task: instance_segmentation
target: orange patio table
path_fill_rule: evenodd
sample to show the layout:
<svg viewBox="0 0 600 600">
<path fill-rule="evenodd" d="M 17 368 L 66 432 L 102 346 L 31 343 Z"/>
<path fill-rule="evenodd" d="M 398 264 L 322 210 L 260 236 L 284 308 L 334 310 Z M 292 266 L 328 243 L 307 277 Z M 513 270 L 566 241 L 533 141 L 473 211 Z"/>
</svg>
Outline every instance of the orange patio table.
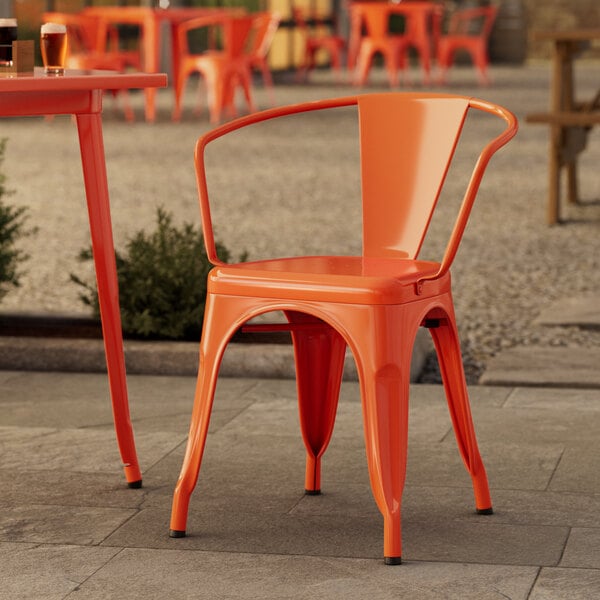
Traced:
<svg viewBox="0 0 600 600">
<path fill-rule="evenodd" d="M 173 64 L 173 74 L 178 73 L 178 63 L 179 51 L 177 45 L 177 36 L 172 34 L 176 25 L 184 21 L 208 15 L 228 13 L 240 14 L 245 8 L 231 8 L 189 7 L 163 9 L 159 8 L 127 6 L 96 6 L 85 8 L 82 13 L 96 17 L 100 20 L 97 35 L 98 50 L 103 50 L 106 42 L 108 26 L 118 24 L 127 24 L 136 25 L 140 28 L 143 70 L 147 73 L 158 73 L 160 66 L 160 56 L 162 44 L 161 23 L 169 23 L 171 31 L 171 52 Z M 145 113 L 147 121 L 154 121 L 156 116 L 156 90 L 149 87 L 146 91 L 146 100 Z"/>
<path fill-rule="evenodd" d="M 46 76 L 41 68 L 32 72 L 0 78 L 0 117 L 15 117 L 70 114 L 76 116 L 89 218 L 109 383 L 117 440 L 127 481 L 130 487 L 141 487 L 141 473 L 137 457 L 129 411 L 119 303 L 117 278 L 101 120 L 102 98 L 104 91 L 134 88 L 165 87 L 167 82 L 166 74 L 121 74 L 103 71 L 88 72 L 67 70 L 64 76 Z"/>
</svg>

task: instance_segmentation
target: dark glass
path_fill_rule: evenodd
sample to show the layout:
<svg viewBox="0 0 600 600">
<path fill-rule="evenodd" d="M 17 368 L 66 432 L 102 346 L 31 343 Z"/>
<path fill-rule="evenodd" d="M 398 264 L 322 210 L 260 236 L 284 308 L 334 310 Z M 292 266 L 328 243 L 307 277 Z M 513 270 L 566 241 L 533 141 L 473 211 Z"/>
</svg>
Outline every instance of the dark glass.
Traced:
<svg viewBox="0 0 600 600">
<path fill-rule="evenodd" d="M 0 65 L 12 65 L 12 43 L 17 40 L 17 25 L 15 19 L 0 19 Z"/>
</svg>

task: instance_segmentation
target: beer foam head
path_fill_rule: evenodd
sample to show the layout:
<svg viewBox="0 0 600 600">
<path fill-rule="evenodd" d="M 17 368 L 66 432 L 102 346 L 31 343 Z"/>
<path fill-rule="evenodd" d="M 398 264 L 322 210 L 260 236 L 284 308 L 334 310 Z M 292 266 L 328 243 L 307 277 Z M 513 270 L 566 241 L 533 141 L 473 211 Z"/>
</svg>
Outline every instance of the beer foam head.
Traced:
<svg viewBox="0 0 600 600">
<path fill-rule="evenodd" d="M 44 23 L 41 28 L 41 34 L 49 34 L 66 33 L 66 27 L 64 24 L 50 23 Z"/>
<path fill-rule="evenodd" d="M 17 25 L 17 19 L 15 18 L 1 18 L 0 21 L 0 27 L 16 27 Z"/>
</svg>

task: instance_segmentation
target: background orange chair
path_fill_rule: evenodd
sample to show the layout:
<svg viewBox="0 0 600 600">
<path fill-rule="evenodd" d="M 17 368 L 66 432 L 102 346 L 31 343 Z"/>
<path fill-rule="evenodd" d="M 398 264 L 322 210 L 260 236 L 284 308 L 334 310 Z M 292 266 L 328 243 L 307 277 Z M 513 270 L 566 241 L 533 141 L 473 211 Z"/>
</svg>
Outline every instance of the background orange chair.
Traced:
<svg viewBox="0 0 600 600">
<path fill-rule="evenodd" d="M 353 31 L 351 48 L 349 54 L 349 64 L 355 64 L 354 84 L 361 86 L 366 84 L 373 60 L 375 55 L 380 54 L 383 58 L 390 87 L 397 87 L 399 81 L 398 74 L 399 70 L 406 72 L 408 51 L 410 39 L 403 34 L 389 33 L 389 20 L 393 8 L 392 4 L 376 2 L 362 2 L 350 4 L 351 18 L 351 26 Z M 365 31 L 364 35 L 359 35 L 363 27 Z"/>
<path fill-rule="evenodd" d="M 477 512 L 493 512 L 486 475 L 478 450 L 469 405 L 452 300 L 449 269 L 454 258 L 484 171 L 492 154 L 515 135 L 518 126 L 513 115 L 497 105 L 470 98 L 445 95 L 388 93 L 359 95 L 276 108 L 235 120 L 200 137 L 196 147 L 196 167 L 203 231 L 209 260 L 215 265 L 209 276 L 197 388 L 186 454 L 173 499 L 170 536 L 185 536 L 190 496 L 196 484 L 205 444 L 220 363 L 229 339 L 249 320 L 265 312 L 284 311 L 294 343 L 301 429 L 306 451 L 305 489 L 310 495 L 321 492 L 321 459 L 332 435 L 346 347 L 352 349 L 360 380 L 367 456 L 372 490 L 384 520 L 384 556 L 388 565 L 401 562 L 401 506 L 407 455 L 409 376 L 413 343 L 419 326 L 427 326 L 434 340 L 459 451 L 472 478 Z M 227 265 L 218 257 L 214 240 L 204 160 L 206 145 L 226 134 L 265 120 L 297 113 L 358 105 L 360 137 L 363 221 L 363 253 L 358 256 L 298 256 Z M 485 146 L 476 163 L 444 255 L 439 263 L 417 258 L 466 117 L 470 109 L 480 110 L 505 120 L 505 130 Z"/>
<path fill-rule="evenodd" d="M 400 14 L 405 17 L 405 28 L 404 35 L 407 39 L 406 49 L 413 48 L 418 54 L 423 74 L 423 82 L 428 85 L 430 81 L 431 65 L 439 36 L 440 23 L 443 16 L 443 6 L 427 2 L 412 2 L 400 3 L 395 5 L 395 10 L 401 10 Z"/>
<path fill-rule="evenodd" d="M 265 11 L 267 12 L 255 13 L 253 16 L 252 26 L 250 34 L 249 46 L 246 55 L 246 59 L 251 69 L 259 70 L 262 76 L 263 84 L 269 92 L 271 104 L 274 104 L 273 85 L 272 75 L 268 62 L 268 54 L 281 20 L 279 13 Z"/>
<path fill-rule="evenodd" d="M 489 79 L 487 73 L 487 69 L 489 61 L 488 54 L 488 48 L 489 40 L 498 11 L 498 6 L 490 6 L 459 10 L 451 16 L 447 33 L 439 37 L 437 44 L 437 59 L 440 72 L 440 82 L 445 83 L 447 79 L 447 71 L 453 64 L 456 52 L 462 50 L 468 52 L 477 71 L 480 84 L 489 84 Z"/>
<path fill-rule="evenodd" d="M 313 10 L 294 6 L 292 10 L 294 23 L 304 38 L 304 50 L 301 63 L 298 68 L 298 78 L 306 78 L 308 72 L 317 66 L 317 54 L 323 52 L 327 54 L 332 68 L 339 73 L 342 65 L 342 56 L 346 46 L 346 39 L 337 33 L 337 22 L 329 23 L 322 16 L 318 14 L 313 5 Z"/>
<path fill-rule="evenodd" d="M 211 123 L 217 123 L 226 109 L 231 116 L 236 114 L 234 99 L 236 87 L 241 87 L 250 112 L 255 110 L 251 92 L 251 71 L 248 50 L 249 38 L 253 27 L 258 21 L 251 15 L 221 13 L 197 18 L 182 22 L 176 26 L 175 33 L 178 38 L 178 47 L 179 51 L 177 71 L 175 75 L 175 104 L 172 115 L 174 121 L 180 120 L 183 94 L 187 80 L 193 72 L 199 73 L 206 83 Z M 189 37 L 193 32 L 197 34 L 202 31 L 205 36 L 205 49 L 200 52 L 190 50 Z"/>
</svg>

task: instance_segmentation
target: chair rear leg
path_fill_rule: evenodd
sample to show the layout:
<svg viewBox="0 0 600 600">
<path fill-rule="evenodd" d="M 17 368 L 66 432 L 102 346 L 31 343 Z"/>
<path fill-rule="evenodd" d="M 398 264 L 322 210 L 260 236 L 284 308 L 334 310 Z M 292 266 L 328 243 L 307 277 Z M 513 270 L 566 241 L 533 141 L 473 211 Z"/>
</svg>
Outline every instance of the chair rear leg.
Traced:
<svg viewBox="0 0 600 600">
<path fill-rule="evenodd" d="M 453 60 L 452 51 L 448 49 L 447 45 L 442 42 L 440 42 L 438 46 L 437 62 L 438 68 L 437 84 L 443 85 L 447 83 L 448 79 L 448 71 L 452 64 Z"/>
<path fill-rule="evenodd" d="M 459 450 L 465 465 L 472 479 L 477 513 L 490 515 L 493 511 L 486 472 L 478 448 L 470 407 L 458 335 L 456 326 L 450 318 L 442 318 L 429 329 L 433 339 L 437 354 L 450 413 Z"/>
<path fill-rule="evenodd" d="M 175 100 L 173 109 L 172 114 L 172 121 L 179 121 L 181 117 L 182 109 L 182 101 L 185 88 L 187 80 L 189 76 L 189 72 L 185 71 L 178 76 L 175 89 Z"/>
<path fill-rule="evenodd" d="M 488 63 L 487 50 L 485 46 L 481 45 L 474 48 L 471 52 L 473 62 L 477 72 L 479 84 L 484 86 L 489 85 L 490 81 L 488 76 L 487 69 Z"/>
<path fill-rule="evenodd" d="M 305 492 L 310 495 L 319 494 L 321 489 L 321 459 L 330 441 L 334 425 L 345 359 L 346 343 L 337 331 L 319 319 L 306 314 L 293 311 L 286 311 L 286 316 L 292 325 L 292 337 L 294 346 L 301 431 L 306 451 Z"/>
<path fill-rule="evenodd" d="M 253 100 L 252 93 L 252 75 L 250 69 L 244 67 L 239 73 L 239 81 L 247 104 L 248 110 L 251 113 L 256 112 L 256 106 Z"/>
<path fill-rule="evenodd" d="M 357 86 L 364 86 L 367 81 L 374 53 L 371 49 L 366 47 L 364 41 L 363 44 L 360 48 L 357 56 L 353 80 L 353 84 Z"/>
<path fill-rule="evenodd" d="M 394 88 L 398 87 L 399 83 L 398 68 L 399 70 L 398 51 L 392 50 L 387 50 L 383 53 L 384 55 L 384 61 L 390 87 Z"/>
<path fill-rule="evenodd" d="M 263 85 L 268 93 L 269 101 L 271 106 L 275 106 L 276 102 L 274 91 L 274 87 L 272 75 L 270 68 L 266 60 L 262 60 L 260 67 L 263 81 Z"/>
</svg>

